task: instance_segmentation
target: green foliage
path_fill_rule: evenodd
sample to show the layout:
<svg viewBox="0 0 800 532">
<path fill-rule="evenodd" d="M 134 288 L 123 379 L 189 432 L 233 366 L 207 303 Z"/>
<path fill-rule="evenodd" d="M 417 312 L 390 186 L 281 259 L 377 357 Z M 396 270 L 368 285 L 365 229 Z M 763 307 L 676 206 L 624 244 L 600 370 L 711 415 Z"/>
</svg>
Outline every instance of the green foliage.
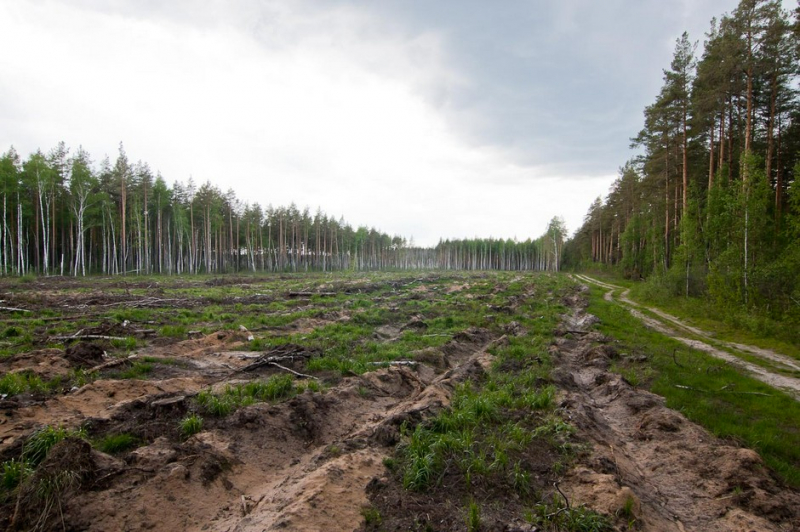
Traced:
<svg viewBox="0 0 800 532">
<path fill-rule="evenodd" d="M 557 499 L 550 503 L 543 502 L 535 506 L 533 510 L 526 515 L 526 520 L 534 525 L 542 527 L 547 530 L 556 530 L 570 532 L 611 532 L 615 530 L 611 518 L 582 506 L 568 508 L 561 503 L 564 502 Z"/>
<path fill-rule="evenodd" d="M 57 443 L 68 437 L 85 438 L 85 431 L 80 429 L 76 430 L 72 430 L 61 427 L 45 426 L 32 434 L 24 444 L 22 454 L 23 460 L 28 463 L 31 467 L 35 467 L 42 462 L 51 448 Z"/>
<path fill-rule="evenodd" d="M 3 330 L 4 331 L 0 334 L 0 338 L 13 338 L 21 336 L 22 332 L 21 329 L 15 326 L 10 326 Z"/>
<path fill-rule="evenodd" d="M 142 379 L 152 372 L 153 368 L 153 363 L 142 361 L 135 361 L 129 368 L 116 374 L 115 377 L 119 379 Z"/>
<path fill-rule="evenodd" d="M 203 425 L 203 419 L 196 414 L 192 414 L 181 420 L 180 427 L 181 433 L 184 438 L 187 438 L 202 431 Z"/>
<path fill-rule="evenodd" d="M 0 394 L 12 396 L 27 392 L 45 391 L 46 386 L 39 376 L 31 372 L 18 372 L 16 373 L 6 373 L 0 380 Z"/>
<path fill-rule="evenodd" d="M 187 333 L 187 328 L 183 325 L 166 325 L 161 328 L 159 332 L 161 336 L 165 337 L 178 338 L 185 338 Z"/>
<path fill-rule="evenodd" d="M 113 434 L 105 436 L 99 441 L 97 443 L 96 447 L 101 451 L 110 454 L 115 454 L 127 451 L 135 447 L 139 444 L 139 439 L 130 434 L 124 433 L 119 434 Z"/>
<path fill-rule="evenodd" d="M 275 375 L 264 381 L 254 381 L 233 386 L 228 385 L 222 394 L 217 395 L 208 390 L 200 392 L 196 398 L 197 404 L 207 412 L 218 417 L 224 417 L 240 407 L 247 406 L 260 401 L 275 401 L 293 396 L 300 390 L 295 385 L 293 377 L 289 375 Z"/>
<path fill-rule="evenodd" d="M 2 463 L 0 466 L 2 468 L 0 482 L 0 486 L 4 490 L 9 492 L 16 488 L 26 477 L 30 475 L 33 471 L 28 462 L 11 458 L 12 459 Z"/>
<path fill-rule="evenodd" d="M 473 499 L 467 504 L 466 527 L 468 532 L 479 532 L 481 525 L 481 511 L 480 507 L 477 502 Z"/>
<path fill-rule="evenodd" d="M 361 514 L 364 519 L 366 527 L 379 527 L 382 523 L 382 516 L 380 511 L 376 508 L 369 506 L 371 507 L 365 507 L 361 509 Z"/>
</svg>

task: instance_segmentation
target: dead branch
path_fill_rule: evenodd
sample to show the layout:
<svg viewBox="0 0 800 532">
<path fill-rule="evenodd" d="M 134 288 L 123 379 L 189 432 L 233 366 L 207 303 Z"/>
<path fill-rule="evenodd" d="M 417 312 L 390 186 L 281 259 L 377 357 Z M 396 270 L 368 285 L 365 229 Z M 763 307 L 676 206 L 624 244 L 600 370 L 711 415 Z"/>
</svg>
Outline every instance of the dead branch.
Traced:
<svg viewBox="0 0 800 532">
<path fill-rule="evenodd" d="M 555 489 L 559 492 L 564 499 L 566 504 L 566 507 L 569 511 L 570 507 L 570 503 L 567 497 L 560 489 L 558 485 L 558 482 L 555 482 L 554 485 Z"/>
<path fill-rule="evenodd" d="M 29 313 L 33 311 L 31 311 L 26 309 L 11 307 L 0 307 L 0 311 L 17 312 Z"/>
<path fill-rule="evenodd" d="M 296 376 L 309 379 L 318 380 L 318 378 L 314 376 L 300 373 L 295 371 L 291 369 L 276 363 L 277 362 L 268 362 L 267 364 L 278 368 L 282 370 L 290 373 Z"/>
<path fill-rule="evenodd" d="M 118 358 L 120 359 L 115 359 L 93 367 L 85 371 L 88 373 L 91 373 L 123 364 L 130 359 L 124 358 Z"/>
<path fill-rule="evenodd" d="M 684 366 L 677 361 L 676 354 L 676 349 L 673 349 L 672 357 L 674 362 L 676 366 L 683 368 Z"/>
<path fill-rule="evenodd" d="M 718 391 L 718 393 L 726 393 L 740 395 L 751 395 L 769 397 L 773 395 L 760 392 L 748 392 L 730 391 L 726 390 L 727 385 Z M 698 392 L 703 393 L 714 393 L 714 392 L 682 385 L 675 384 L 674 387 L 681 389 L 689 390 Z"/>
<path fill-rule="evenodd" d="M 304 292 L 289 292 L 287 295 L 288 298 L 309 298 L 315 295 L 323 297 L 332 297 L 336 296 L 336 292 L 308 292 L 302 291 Z"/>
<path fill-rule="evenodd" d="M 124 337 L 89 334 L 82 335 L 77 334 L 76 335 L 58 336 L 52 336 L 47 339 L 50 340 L 59 340 L 63 341 L 78 340 L 89 339 L 112 340 L 128 340 Z"/>
<path fill-rule="evenodd" d="M 400 360 L 398 361 L 380 361 L 370 362 L 369 365 L 384 366 L 386 365 L 391 366 L 414 366 L 418 365 L 418 361 L 408 360 Z"/>
</svg>

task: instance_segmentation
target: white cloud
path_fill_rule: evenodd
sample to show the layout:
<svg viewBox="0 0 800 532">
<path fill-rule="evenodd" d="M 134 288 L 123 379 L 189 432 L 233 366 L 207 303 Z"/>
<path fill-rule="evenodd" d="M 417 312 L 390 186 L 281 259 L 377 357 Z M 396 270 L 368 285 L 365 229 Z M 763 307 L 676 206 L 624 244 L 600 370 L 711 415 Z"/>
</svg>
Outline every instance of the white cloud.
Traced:
<svg viewBox="0 0 800 532">
<path fill-rule="evenodd" d="M 343 4 L 327 7 L 299 2 L 272 1 L 139 3 L 80 1 L 24 1 L 0 5 L 0 44 L 6 52 L 0 90 L 1 148 L 13 144 L 24 155 L 38 148 L 48 149 L 63 139 L 74 149 L 80 144 L 98 159 L 108 152 L 113 162 L 118 142 L 123 140 L 129 157 L 146 161 L 170 182 L 192 176 L 198 184 L 209 180 L 224 191 L 231 186 L 242 200 L 277 205 L 319 206 L 328 214 L 408 237 L 420 244 L 433 244 L 440 238 L 483 236 L 528 238 L 539 236 L 552 216 L 563 215 L 571 231 L 577 228 L 591 199 L 606 192 L 613 176 L 595 174 L 558 179 L 558 166 L 526 166 L 516 162 L 525 143 L 501 148 L 476 140 L 474 132 L 455 129 L 466 122 L 450 119 L 455 96 L 463 88 L 476 89 L 476 81 L 454 67 L 454 46 L 445 30 L 401 31 L 370 13 Z M 538 112 L 557 121 L 568 121 L 562 109 L 543 109 Z M 547 154 L 569 139 L 552 139 L 552 149 L 544 145 L 530 147 Z"/>
</svg>

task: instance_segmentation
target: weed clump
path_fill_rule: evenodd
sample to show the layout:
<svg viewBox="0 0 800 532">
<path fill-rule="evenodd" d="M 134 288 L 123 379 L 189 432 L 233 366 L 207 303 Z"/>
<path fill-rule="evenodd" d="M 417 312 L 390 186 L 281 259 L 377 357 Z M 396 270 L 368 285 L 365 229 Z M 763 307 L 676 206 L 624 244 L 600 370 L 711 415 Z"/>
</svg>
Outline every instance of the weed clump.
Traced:
<svg viewBox="0 0 800 532">
<path fill-rule="evenodd" d="M 197 404 L 206 412 L 218 417 L 225 417 L 237 409 L 258 402 L 275 401 L 296 395 L 301 390 L 295 384 L 293 376 L 287 375 L 276 375 L 264 381 L 255 381 L 234 386 L 227 386 L 222 394 L 215 394 L 208 390 L 199 393 L 196 399 Z"/>
<path fill-rule="evenodd" d="M 181 435 L 182 434 L 184 438 L 188 438 L 195 434 L 201 432 L 203 427 L 203 418 L 195 414 L 191 414 L 183 419 L 180 424 Z"/>
</svg>

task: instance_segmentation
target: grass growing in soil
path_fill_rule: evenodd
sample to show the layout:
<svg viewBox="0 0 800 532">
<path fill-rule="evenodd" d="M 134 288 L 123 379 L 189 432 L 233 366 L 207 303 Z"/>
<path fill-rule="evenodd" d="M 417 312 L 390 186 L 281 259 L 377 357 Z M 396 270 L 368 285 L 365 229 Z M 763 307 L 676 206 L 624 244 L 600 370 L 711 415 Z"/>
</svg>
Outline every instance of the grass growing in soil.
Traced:
<svg viewBox="0 0 800 532">
<path fill-rule="evenodd" d="M 116 454 L 124 452 L 136 447 L 140 444 L 139 439 L 132 435 L 125 433 L 113 434 L 105 436 L 97 443 L 96 447 L 101 451 L 110 454 Z"/>
<path fill-rule="evenodd" d="M 237 409 L 258 402 L 275 401 L 293 396 L 299 391 L 291 375 L 275 375 L 264 381 L 258 380 L 232 386 L 228 385 L 220 395 L 207 390 L 200 392 L 196 398 L 197 405 L 206 413 L 219 417 L 225 417 Z"/>
<path fill-rule="evenodd" d="M 619 362 L 618 369 L 627 378 L 633 375 L 639 385 L 665 397 L 668 407 L 678 410 L 719 437 L 730 439 L 757 451 L 766 463 L 784 482 L 793 487 L 800 487 L 800 433 L 797 429 L 797 421 L 800 417 L 800 403 L 791 397 L 744 374 L 729 365 L 702 352 L 691 349 L 676 341 L 645 327 L 621 306 L 603 300 L 604 289 L 592 287 L 588 311 L 600 318 L 599 330 L 619 341 L 619 350 L 646 357 L 640 362 Z"/>
<path fill-rule="evenodd" d="M 74 430 L 61 427 L 45 426 L 33 433 L 23 445 L 21 456 L 17 458 L 12 458 L 0 464 L 0 502 L 8 500 L 25 479 L 32 475 L 40 463 L 45 459 L 51 448 L 61 441 L 69 437 L 84 438 L 87 434 L 82 430 Z"/>
<path fill-rule="evenodd" d="M 401 425 L 402 440 L 394 456 L 383 462 L 395 482 L 412 495 L 398 495 L 412 498 L 406 504 L 421 508 L 412 523 L 410 515 L 398 516 L 396 507 L 380 507 L 381 496 L 374 499 L 384 523 L 390 520 L 394 528 L 436 529 L 454 515 L 422 517 L 452 505 L 458 508 L 458 518 L 445 526 L 476 530 L 491 529 L 494 523 L 508 522 L 509 515 L 516 515 L 546 530 L 611 530 L 610 519 L 585 509 L 537 513 L 536 508 L 553 506 L 550 494 L 553 480 L 581 453 L 581 445 L 573 440 L 574 428 L 557 414 L 555 404 L 556 388 L 548 381 L 552 365 L 548 349 L 554 328 L 565 310 L 558 295 L 569 286 L 564 277 L 536 276 L 473 284 L 467 292 L 468 298 L 453 298 L 450 303 L 459 307 L 459 311 L 426 320 L 428 327 L 423 334 L 478 324 L 486 326 L 486 312 L 492 312 L 491 328 L 499 332 L 514 322 L 522 331 L 490 349 L 496 358 L 491 370 L 482 377 L 456 386 L 448 408 L 414 426 Z M 381 529 L 364 516 L 366 531 Z M 596 528 L 585 527 L 581 520 L 595 518 Z"/>
</svg>

